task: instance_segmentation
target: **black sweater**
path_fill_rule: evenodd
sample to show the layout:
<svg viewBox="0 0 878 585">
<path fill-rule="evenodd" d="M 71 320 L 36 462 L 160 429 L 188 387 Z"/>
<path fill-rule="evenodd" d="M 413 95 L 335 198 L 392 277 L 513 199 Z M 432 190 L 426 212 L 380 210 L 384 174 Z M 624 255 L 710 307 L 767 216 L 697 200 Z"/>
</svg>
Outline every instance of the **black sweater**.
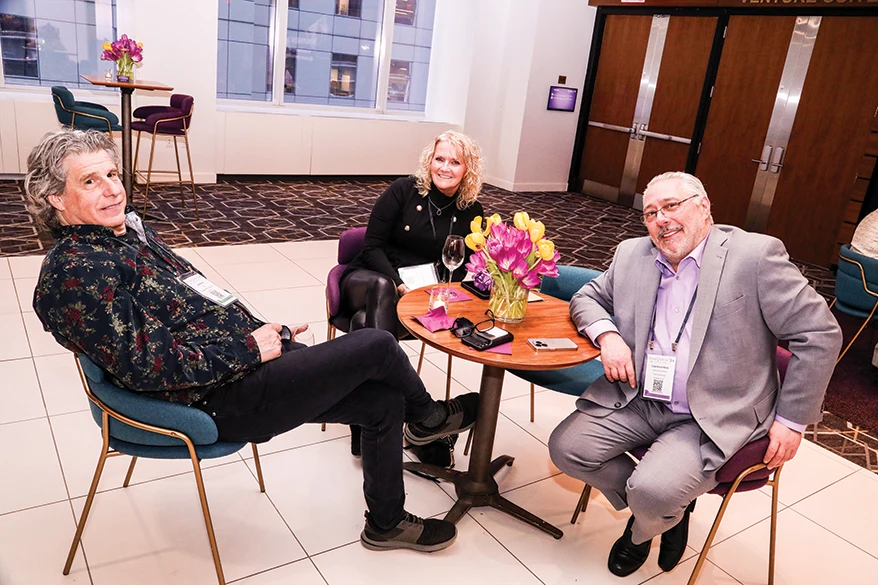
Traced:
<svg viewBox="0 0 878 585">
<path fill-rule="evenodd" d="M 441 264 L 442 251 L 446 237 L 450 234 L 465 236 L 470 233 L 470 223 L 475 217 L 484 215 L 483 208 L 478 201 L 463 210 L 457 210 L 455 197 L 447 197 L 434 187 L 425 199 L 418 194 L 415 177 L 405 177 L 395 180 L 376 202 L 371 213 L 366 232 L 364 248 L 350 264 L 343 277 L 358 269 L 369 269 L 385 274 L 398 286 L 403 282 L 397 271 L 399 267 L 438 262 L 441 276 L 446 269 Z M 454 274 L 454 280 L 461 280 L 466 271 L 459 267 Z M 442 211 L 437 215 L 437 208 L 431 205 L 428 198 Z M 466 256 L 467 262 L 471 252 L 467 247 Z"/>
</svg>

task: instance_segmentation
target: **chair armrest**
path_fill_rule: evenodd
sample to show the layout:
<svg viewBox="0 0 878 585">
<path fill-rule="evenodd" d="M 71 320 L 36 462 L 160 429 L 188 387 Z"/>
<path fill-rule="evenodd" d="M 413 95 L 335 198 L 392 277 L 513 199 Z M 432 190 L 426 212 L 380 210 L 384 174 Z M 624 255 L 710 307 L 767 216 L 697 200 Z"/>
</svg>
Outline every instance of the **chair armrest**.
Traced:
<svg viewBox="0 0 878 585">
<path fill-rule="evenodd" d="M 108 108 L 100 104 L 90 102 L 82 101 L 74 102 L 77 109 L 83 109 L 85 108 L 96 109 L 104 111 L 109 111 Z"/>
<path fill-rule="evenodd" d="M 109 121 L 113 125 L 119 125 L 119 118 L 112 112 L 106 109 L 83 107 L 76 107 L 78 108 L 72 112 L 78 115 L 84 115 L 96 118 L 105 119 Z"/>
</svg>

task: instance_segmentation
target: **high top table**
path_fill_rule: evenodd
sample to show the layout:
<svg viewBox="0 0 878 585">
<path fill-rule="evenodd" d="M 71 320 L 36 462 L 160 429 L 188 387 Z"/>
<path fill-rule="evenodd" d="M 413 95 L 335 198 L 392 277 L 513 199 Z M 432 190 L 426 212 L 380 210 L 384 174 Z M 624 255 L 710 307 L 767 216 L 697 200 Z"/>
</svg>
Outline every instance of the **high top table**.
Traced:
<svg viewBox="0 0 878 585">
<path fill-rule="evenodd" d="M 428 312 L 429 293 L 423 288 L 408 293 L 400 299 L 397 308 L 399 319 L 411 334 L 428 345 L 456 357 L 482 364 L 479 407 L 468 472 L 461 472 L 423 463 L 405 463 L 404 468 L 422 475 L 454 483 L 458 499 L 445 519 L 456 523 L 471 507 L 490 506 L 546 532 L 557 539 L 564 535 L 561 530 L 501 496 L 494 475 L 505 466 L 511 466 L 515 459 L 507 454 L 491 460 L 505 369 L 528 370 L 560 369 L 575 366 L 596 358 L 600 353 L 588 339 L 579 335 L 569 316 L 568 303 L 541 293 L 542 301 L 528 303 L 525 320 L 514 325 L 497 321 L 496 325 L 511 332 L 514 336 L 511 355 L 472 350 L 447 330 L 431 333 L 412 318 Z M 488 302 L 474 297 L 472 301 L 450 303 L 448 313 L 453 317 L 468 317 L 474 324 L 484 320 Z M 568 338 L 577 342 L 578 350 L 536 351 L 527 344 L 527 339 L 536 337 Z M 455 283 L 450 286 L 468 295 L 474 296 Z"/>
<path fill-rule="evenodd" d="M 128 82 L 119 82 L 115 80 L 107 80 L 103 77 L 81 75 L 81 77 L 94 85 L 119 88 L 121 93 L 122 149 L 122 161 L 123 165 L 122 174 L 123 184 L 129 201 L 133 200 L 133 178 L 131 124 L 132 111 L 131 106 L 131 96 L 135 89 L 148 90 L 171 91 L 175 88 L 157 82 L 142 80 Z"/>
</svg>

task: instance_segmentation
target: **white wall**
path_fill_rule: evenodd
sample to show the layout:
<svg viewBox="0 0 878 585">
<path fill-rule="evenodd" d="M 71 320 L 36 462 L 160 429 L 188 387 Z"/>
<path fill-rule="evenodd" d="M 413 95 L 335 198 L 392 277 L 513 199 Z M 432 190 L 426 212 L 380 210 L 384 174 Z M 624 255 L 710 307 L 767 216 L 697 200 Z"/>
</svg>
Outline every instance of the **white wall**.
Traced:
<svg viewBox="0 0 878 585">
<path fill-rule="evenodd" d="M 306 107 L 294 109 L 271 105 L 217 104 L 216 95 L 217 0 L 131 0 L 117 3 L 118 31 L 144 43 L 144 63 L 136 72 L 137 79 L 160 81 L 196 98 L 190 141 L 197 182 L 214 182 L 217 174 L 335 174 L 390 175 L 411 173 L 420 149 L 434 136 L 448 128 L 462 129 L 479 141 L 485 154 L 487 183 L 516 190 L 565 190 L 578 114 L 545 111 L 549 86 L 566 74 L 569 86 L 583 88 L 594 11 L 582 0 L 443 0 L 437 3 L 427 110 L 423 120 L 406 120 L 396 116 L 352 115 Z M 58 127 L 48 88 L 12 88 L 0 90 L 0 173 L 24 173 L 27 154 L 44 133 Z M 76 90 L 77 98 L 103 103 L 119 114 L 119 95 Z M 132 106 L 167 103 L 171 92 L 137 91 Z M 173 166 L 173 151 L 169 137 L 157 143 L 158 165 Z M 145 166 L 146 154 L 141 152 L 141 166 Z"/>
<path fill-rule="evenodd" d="M 578 0 L 482 0 L 475 18 L 478 38 L 475 45 L 464 131 L 478 140 L 482 146 L 486 161 L 486 180 L 491 184 L 517 191 L 562 191 L 566 189 L 578 117 L 579 102 L 574 113 L 546 111 L 549 87 L 557 83 L 558 75 L 567 75 L 567 86 L 583 89 L 592 32 L 595 9 Z"/>
</svg>

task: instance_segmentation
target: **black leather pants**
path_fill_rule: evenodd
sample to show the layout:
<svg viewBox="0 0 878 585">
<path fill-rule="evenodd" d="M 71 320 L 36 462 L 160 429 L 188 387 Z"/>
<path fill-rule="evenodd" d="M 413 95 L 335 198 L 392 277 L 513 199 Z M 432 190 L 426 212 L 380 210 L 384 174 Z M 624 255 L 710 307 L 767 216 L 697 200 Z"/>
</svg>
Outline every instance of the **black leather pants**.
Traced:
<svg viewBox="0 0 878 585">
<path fill-rule="evenodd" d="M 351 315 L 351 330 L 366 328 L 388 331 L 399 337 L 399 333 L 403 329 L 397 318 L 396 307 L 399 296 L 395 283 L 385 275 L 371 270 L 361 269 L 353 272 L 345 277 L 340 284 L 341 292 L 341 308 L 344 314 Z"/>
<path fill-rule="evenodd" d="M 383 273 L 360 268 L 345 277 L 340 284 L 341 294 L 341 307 L 343 314 L 351 315 L 351 331 L 367 328 L 388 331 L 398 337 L 404 329 L 397 318 L 396 307 L 399 296 L 395 283 Z M 354 456 L 361 456 L 361 428 L 356 425 L 351 425 L 351 451 Z"/>
</svg>

